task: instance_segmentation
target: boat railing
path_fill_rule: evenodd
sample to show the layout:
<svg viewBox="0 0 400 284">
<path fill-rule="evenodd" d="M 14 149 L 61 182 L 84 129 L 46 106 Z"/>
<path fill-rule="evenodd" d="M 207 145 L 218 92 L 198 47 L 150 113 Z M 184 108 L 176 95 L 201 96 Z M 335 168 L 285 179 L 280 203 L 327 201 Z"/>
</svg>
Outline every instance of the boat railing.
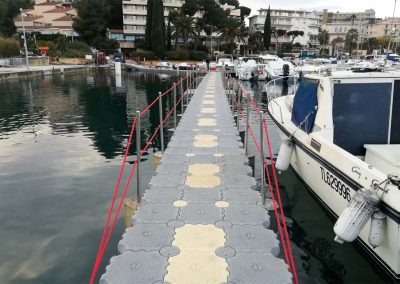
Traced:
<svg viewBox="0 0 400 284">
<path fill-rule="evenodd" d="M 293 78 L 293 87 L 294 85 L 293 91 L 293 95 L 295 94 L 297 87 L 297 81 L 298 77 L 296 75 L 293 75 L 289 76 L 280 76 L 270 81 L 266 84 L 266 92 L 268 105 L 271 105 L 271 110 L 272 114 L 276 114 L 275 113 L 274 105 L 276 105 L 279 111 L 280 119 L 281 119 L 281 123 L 283 123 L 283 118 L 282 109 L 281 107 L 276 101 L 277 96 L 276 93 L 269 92 L 268 90 L 271 85 L 276 85 L 276 82 L 280 80 Z"/>
</svg>

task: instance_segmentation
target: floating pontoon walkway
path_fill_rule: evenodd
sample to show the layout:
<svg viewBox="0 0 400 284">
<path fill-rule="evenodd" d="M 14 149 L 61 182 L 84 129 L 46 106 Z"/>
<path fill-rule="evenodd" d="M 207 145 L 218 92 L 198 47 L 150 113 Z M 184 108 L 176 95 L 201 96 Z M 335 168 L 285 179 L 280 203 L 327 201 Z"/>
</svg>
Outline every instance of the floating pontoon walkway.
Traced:
<svg viewBox="0 0 400 284">
<path fill-rule="evenodd" d="M 279 243 L 274 232 L 268 229 L 269 223 L 269 213 L 261 206 L 261 197 L 256 188 L 256 181 L 251 175 L 251 168 L 246 165 L 247 161 L 225 94 L 220 73 L 208 73 L 195 93 L 172 138 L 157 170 L 133 218 L 133 227 L 127 229 L 118 245 L 119 256 L 112 257 L 109 265 L 99 281 L 103 284 L 141 283 L 145 284 L 158 283 L 182 284 L 197 283 L 292 283 L 292 277 L 285 262 L 277 256 L 279 252 Z"/>
</svg>

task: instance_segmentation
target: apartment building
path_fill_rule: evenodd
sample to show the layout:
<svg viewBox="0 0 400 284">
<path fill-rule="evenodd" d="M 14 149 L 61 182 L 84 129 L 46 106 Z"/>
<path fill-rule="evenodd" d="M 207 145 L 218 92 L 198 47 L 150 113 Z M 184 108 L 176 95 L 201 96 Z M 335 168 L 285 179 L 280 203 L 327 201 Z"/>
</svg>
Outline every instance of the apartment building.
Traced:
<svg viewBox="0 0 400 284">
<path fill-rule="evenodd" d="M 363 34 L 362 32 L 363 37 L 367 38 L 378 37 L 393 37 L 397 42 L 400 37 L 400 18 L 396 17 L 398 18 L 387 18 L 379 20 L 377 20 L 373 23 L 369 23 L 363 26 Z"/>
<path fill-rule="evenodd" d="M 122 0 L 123 10 L 123 33 L 120 31 L 111 31 L 110 38 L 116 39 L 120 42 L 121 48 L 134 48 L 134 41 L 139 38 L 143 38 L 145 33 L 147 10 L 147 0 Z M 163 0 L 164 4 L 164 16 L 166 21 L 170 11 L 180 8 L 183 4 L 185 0 Z"/>
<path fill-rule="evenodd" d="M 146 21 L 147 9 L 147 0 L 122 0 L 123 8 L 123 33 L 119 30 L 111 30 L 108 37 L 118 40 L 120 43 L 121 48 L 134 48 L 134 41 L 139 38 L 143 38 L 145 34 Z M 164 15 L 166 23 L 170 11 L 177 10 L 184 4 L 184 0 L 163 0 L 164 4 Z M 230 9 L 230 15 L 236 17 L 240 17 L 240 9 L 235 9 L 235 7 L 226 4 L 224 5 L 219 5 L 225 10 Z M 196 17 L 201 15 L 195 15 Z"/>
<path fill-rule="evenodd" d="M 18 32 L 23 32 L 23 25 L 25 28 L 26 32 L 39 32 L 43 34 L 62 34 L 66 36 L 75 36 L 79 35 L 72 29 L 73 18 L 77 16 L 77 12 L 69 5 L 62 2 L 45 2 L 37 0 L 35 5 L 31 8 L 23 10 L 24 17 L 22 18 L 21 13 L 14 18 L 14 22 Z"/>
<path fill-rule="evenodd" d="M 280 29 L 287 31 L 303 31 L 305 36 L 299 36 L 294 39 L 293 43 L 299 43 L 303 46 L 307 46 L 311 48 L 319 47 L 318 35 L 322 22 L 321 13 L 317 11 L 294 10 L 274 9 L 270 10 L 272 28 L 277 30 Z M 249 18 L 249 28 L 250 34 L 259 31 L 263 33 L 266 16 L 269 9 L 260 9 L 258 15 L 255 15 Z M 287 36 L 285 36 L 278 38 L 279 43 L 286 42 L 290 42 L 291 38 Z M 272 45 L 276 45 L 276 39 L 272 36 L 271 43 Z"/>
<path fill-rule="evenodd" d="M 340 38 L 344 39 L 347 33 L 351 29 L 355 29 L 362 35 L 364 32 L 364 26 L 369 24 L 373 24 L 375 20 L 375 11 L 372 9 L 368 9 L 362 12 L 330 12 L 325 8 L 322 13 L 322 29 L 327 31 L 330 35 L 330 41 L 335 39 Z"/>
</svg>

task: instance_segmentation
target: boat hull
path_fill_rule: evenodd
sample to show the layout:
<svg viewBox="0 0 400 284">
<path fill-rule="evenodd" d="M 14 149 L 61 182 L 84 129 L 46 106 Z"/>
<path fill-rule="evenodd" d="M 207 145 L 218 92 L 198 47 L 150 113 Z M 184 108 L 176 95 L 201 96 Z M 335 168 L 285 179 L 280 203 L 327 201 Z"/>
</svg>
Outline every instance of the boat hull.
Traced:
<svg viewBox="0 0 400 284">
<path fill-rule="evenodd" d="M 312 194 L 323 206 L 328 212 L 335 221 L 351 200 L 351 198 L 361 187 L 349 177 L 345 175 L 338 169 L 332 166 L 326 161 L 308 149 L 302 142 L 297 140 L 295 143 L 295 149 L 291 158 L 290 165 L 303 182 L 307 185 L 308 189 Z M 381 246 L 374 249 L 368 244 L 368 239 L 370 227 L 370 220 L 367 224 L 357 238 L 357 242 L 368 255 L 368 257 L 376 263 L 394 279 L 400 280 L 400 272 L 399 265 L 400 261 L 399 248 L 399 229 L 400 231 L 399 220 L 392 218 L 388 212 L 384 212 L 387 216 L 386 220 L 385 241 Z M 281 124 L 276 121 L 271 114 L 272 119 L 279 128 L 279 132 L 281 140 L 287 139 L 290 135 Z M 332 240 L 335 235 L 332 227 Z"/>
</svg>

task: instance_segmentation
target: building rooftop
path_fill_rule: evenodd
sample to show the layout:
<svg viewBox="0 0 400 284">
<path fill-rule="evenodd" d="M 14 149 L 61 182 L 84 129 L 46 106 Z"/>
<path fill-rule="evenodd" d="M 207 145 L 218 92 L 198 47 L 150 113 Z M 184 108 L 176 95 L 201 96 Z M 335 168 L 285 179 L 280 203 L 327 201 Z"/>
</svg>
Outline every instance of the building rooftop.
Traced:
<svg viewBox="0 0 400 284">
<path fill-rule="evenodd" d="M 40 4 L 36 4 L 36 6 L 49 6 L 60 5 L 64 4 L 62 2 L 58 2 L 52 1 L 54 2 L 45 2 Z"/>
<path fill-rule="evenodd" d="M 62 17 L 52 20 L 54 21 L 71 21 L 72 18 L 69 16 L 62 16 Z"/>
<path fill-rule="evenodd" d="M 42 12 L 44 13 L 62 13 L 72 10 L 72 8 L 56 8 L 54 9 L 49 10 L 47 11 Z"/>
</svg>

